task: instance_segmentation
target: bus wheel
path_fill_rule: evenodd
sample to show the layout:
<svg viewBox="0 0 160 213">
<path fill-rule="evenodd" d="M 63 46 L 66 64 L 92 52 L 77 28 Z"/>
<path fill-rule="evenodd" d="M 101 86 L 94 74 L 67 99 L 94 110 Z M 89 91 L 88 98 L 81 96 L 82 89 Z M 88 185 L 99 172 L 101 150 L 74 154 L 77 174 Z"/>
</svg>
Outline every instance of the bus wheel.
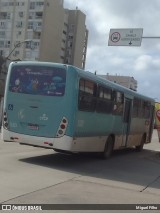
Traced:
<svg viewBox="0 0 160 213">
<path fill-rule="evenodd" d="M 140 152 L 141 151 L 143 150 L 143 147 L 146 140 L 146 136 L 144 134 L 141 139 L 141 141 L 140 145 L 136 146 L 136 151 Z"/>
<path fill-rule="evenodd" d="M 111 157 L 113 151 L 114 143 L 113 138 L 110 136 L 109 136 L 105 145 L 104 152 L 102 154 L 102 159 L 107 159 Z"/>
</svg>

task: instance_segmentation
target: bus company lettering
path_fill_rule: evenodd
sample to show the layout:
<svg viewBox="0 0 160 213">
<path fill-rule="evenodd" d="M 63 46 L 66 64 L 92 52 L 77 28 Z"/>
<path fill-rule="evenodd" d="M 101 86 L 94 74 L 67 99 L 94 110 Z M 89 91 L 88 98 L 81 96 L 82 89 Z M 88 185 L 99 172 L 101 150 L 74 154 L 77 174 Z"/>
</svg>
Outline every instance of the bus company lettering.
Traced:
<svg viewBox="0 0 160 213">
<path fill-rule="evenodd" d="M 147 206 L 136 205 L 136 210 L 157 210 L 158 209 L 157 206 L 153 205 L 145 205 Z"/>
<path fill-rule="evenodd" d="M 43 208 L 39 205 L 10 205 L 10 210 L 17 211 L 32 211 L 30 210 L 37 211 L 41 211 L 42 209 Z"/>
<path fill-rule="evenodd" d="M 44 115 L 40 116 L 40 120 L 47 121 L 48 120 L 48 116 L 47 118 L 46 114 L 42 114 Z"/>
</svg>

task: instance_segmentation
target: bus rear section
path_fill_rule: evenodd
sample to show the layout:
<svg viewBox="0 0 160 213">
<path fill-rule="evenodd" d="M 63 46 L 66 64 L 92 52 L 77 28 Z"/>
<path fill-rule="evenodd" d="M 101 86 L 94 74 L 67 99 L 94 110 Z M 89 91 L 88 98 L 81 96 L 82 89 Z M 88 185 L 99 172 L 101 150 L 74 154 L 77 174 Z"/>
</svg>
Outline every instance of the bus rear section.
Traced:
<svg viewBox="0 0 160 213">
<path fill-rule="evenodd" d="M 71 115 L 70 111 L 66 107 L 66 98 L 68 94 L 66 87 L 66 67 L 62 66 L 54 66 L 49 64 L 35 63 L 28 63 L 21 62 L 17 63 L 12 63 L 10 66 L 7 79 L 6 86 L 4 105 L 3 119 L 2 138 L 4 141 L 15 142 L 41 147 L 49 148 L 66 149 L 70 149 L 72 125 L 69 121 Z M 64 147 L 63 142 L 66 141 L 66 147 Z"/>
</svg>

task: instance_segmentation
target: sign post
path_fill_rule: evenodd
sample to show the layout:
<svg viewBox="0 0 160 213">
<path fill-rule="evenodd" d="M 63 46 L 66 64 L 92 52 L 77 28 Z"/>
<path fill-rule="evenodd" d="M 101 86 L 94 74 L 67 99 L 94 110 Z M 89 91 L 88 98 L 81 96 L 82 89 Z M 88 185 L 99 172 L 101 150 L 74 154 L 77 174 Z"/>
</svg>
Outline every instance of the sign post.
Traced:
<svg viewBox="0 0 160 213">
<path fill-rule="evenodd" d="M 160 143 L 160 103 L 158 102 L 156 102 L 155 105 L 155 125 L 157 130 L 159 141 Z"/>
<path fill-rule="evenodd" d="M 134 29 L 128 28 L 130 29 L 110 29 L 109 39 L 108 42 L 108 46 L 141 46 L 141 45 L 143 30 L 142 28 L 132 28 Z"/>
</svg>

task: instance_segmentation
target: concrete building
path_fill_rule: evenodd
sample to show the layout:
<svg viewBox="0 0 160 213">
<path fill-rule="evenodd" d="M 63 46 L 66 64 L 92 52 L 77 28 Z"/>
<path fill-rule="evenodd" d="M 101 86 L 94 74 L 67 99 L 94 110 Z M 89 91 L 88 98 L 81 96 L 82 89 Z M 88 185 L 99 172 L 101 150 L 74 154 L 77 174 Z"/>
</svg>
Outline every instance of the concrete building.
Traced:
<svg viewBox="0 0 160 213">
<path fill-rule="evenodd" d="M 85 14 L 81 12 L 78 8 L 75 10 L 68 10 L 63 8 L 63 0 L 0 0 L 0 55 L 5 57 L 9 56 L 9 60 L 18 60 L 16 59 L 25 60 L 52 61 L 54 62 L 71 64 L 84 69 L 85 65 L 87 45 L 88 33 L 85 23 Z"/>
<path fill-rule="evenodd" d="M 130 89 L 134 91 L 137 91 L 137 82 L 133 77 L 127 76 L 112 75 L 106 74 L 108 75 L 99 75 L 99 76 L 104 78 L 113 82 L 121 85 Z"/>
<path fill-rule="evenodd" d="M 80 10 L 76 9 L 77 10 L 65 10 L 65 12 L 67 19 L 68 26 L 67 35 L 67 40 L 66 53 L 65 62 L 70 64 L 74 64 L 75 66 L 85 68 L 86 55 L 88 38 L 88 30 L 86 29 L 85 22 L 85 16 Z"/>
</svg>

